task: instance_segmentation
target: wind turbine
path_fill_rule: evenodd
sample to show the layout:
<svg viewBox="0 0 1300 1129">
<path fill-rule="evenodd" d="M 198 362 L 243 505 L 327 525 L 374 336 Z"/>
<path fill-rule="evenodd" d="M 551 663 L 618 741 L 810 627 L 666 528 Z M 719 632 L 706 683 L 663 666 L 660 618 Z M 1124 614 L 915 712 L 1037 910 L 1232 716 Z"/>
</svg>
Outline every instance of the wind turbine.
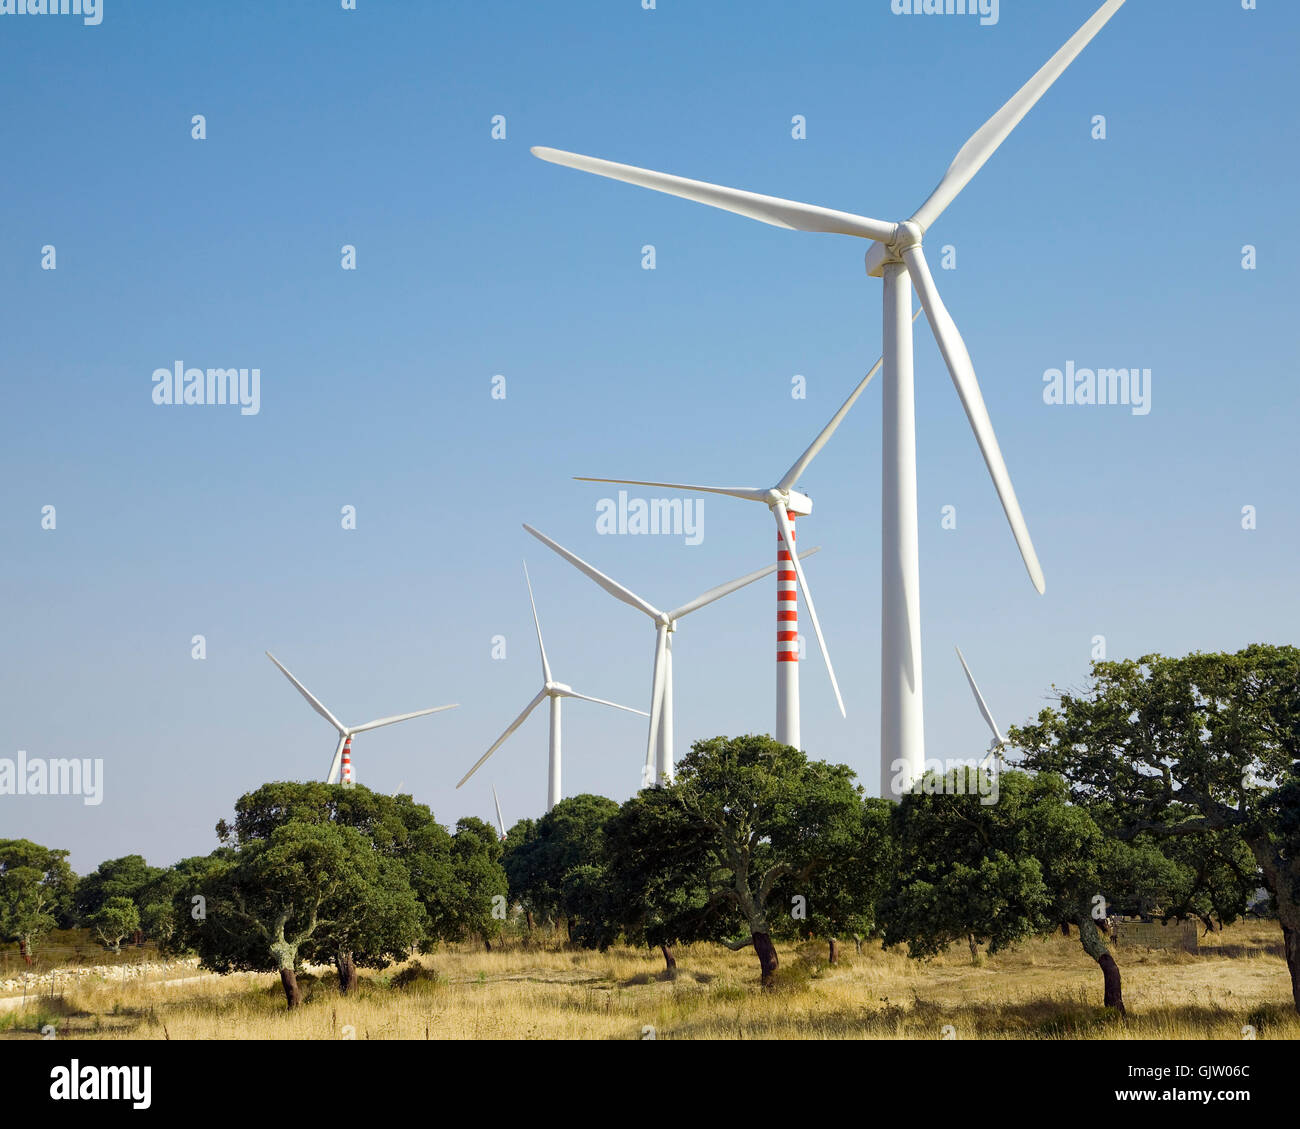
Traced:
<svg viewBox="0 0 1300 1129">
<path fill-rule="evenodd" d="M 1008 744 L 996 723 L 958 646 L 956 651 L 982 716 L 992 732 L 993 737 L 986 755 L 980 762 L 979 768 L 983 769 L 990 757 L 996 756 L 997 771 L 1001 771 L 1003 767 L 1003 751 Z"/>
<path fill-rule="evenodd" d="M 884 378 L 883 445 L 881 779 L 883 796 L 894 796 L 891 764 L 902 770 L 905 788 L 924 771 L 924 749 L 911 291 L 915 288 L 978 443 L 1035 589 L 1044 593 L 1044 577 L 985 406 L 969 353 L 941 298 L 922 249 L 925 234 L 1027 114 L 1126 1 L 1106 0 L 1061 49 L 964 145 L 933 192 L 908 221 L 893 223 L 548 148 L 534 147 L 532 153 L 543 160 L 700 202 L 778 227 L 804 231 L 849 235 L 873 241 L 865 259 L 868 276 L 883 278 Z"/>
<path fill-rule="evenodd" d="M 551 811 L 562 798 L 561 783 L 561 712 L 563 698 L 572 698 L 609 706 L 616 709 L 647 717 L 644 711 L 578 693 L 568 685 L 554 681 L 545 650 L 530 579 L 525 562 L 524 569 L 539 646 L 544 684 L 530 703 L 456 785 L 457 790 L 464 785 L 545 698 L 550 700 L 550 732 L 547 811 Z M 497 804 L 498 818 L 501 812 Z"/>
<path fill-rule="evenodd" d="M 653 668 L 651 706 L 646 761 L 643 773 L 643 786 L 671 783 L 673 775 L 672 637 L 681 618 L 772 573 L 779 565 L 773 564 L 717 587 L 672 611 L 661 611 L 526 523 L 526 530 L 567 560 L 616 598 L 645 613 L 656 624 L 656 648 Z M 819 551 L 819 546 L 797 555 L 804 559 Z"/>
<path fill-rule="evenodd" d="M 355 726 L 345 726 L 286 668 L 267 650 L 267 656 L 291 682 L 318 713 L 332 724 L 339 733 L 339 741 L 332 760 L 326 783 L 332 784 L 339 782 L 340 772 L 343 786 L 350 787 L 354 784 L 351 762 L 351 739 L 355 734 L 457 707 L 455 704 L 437 707 L 379 719 Z"/>
<path fill-rule="evenodd" d="M 846 712 L 802 568 L 795 558 L 793 571 L 786 566 L 796 539 L 795 524 L 797 517 L 812 513 L 812 498 L 793 488 L 816 456 L 822 450 L 884 362 L 882 357 L 868 372 L 818 436 L 772 488 L 711 487 L 687 484 L 577 476 L 578 481 L 634 485 L 715 494 L 756 501 L 769 507 L 777 526 L 778 566 L 776 638 L 776 740 L 801 749 L 799 681 L 798 621 L 796 581 L 803 594 L 842 717 Z"/>
</svg>

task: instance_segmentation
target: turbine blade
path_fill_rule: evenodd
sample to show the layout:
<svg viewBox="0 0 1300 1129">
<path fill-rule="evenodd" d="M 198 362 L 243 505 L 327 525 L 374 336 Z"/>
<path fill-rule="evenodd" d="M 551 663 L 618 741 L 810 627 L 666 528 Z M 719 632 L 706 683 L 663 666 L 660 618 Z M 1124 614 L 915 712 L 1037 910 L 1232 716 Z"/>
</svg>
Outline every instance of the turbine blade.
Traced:
<svg viewBox="0 0 1300 1129">
<path fill-rule="evenodd" d="M 554 550 L 616 598 L 642 611 L 654 619 L 659 618 L 659 611 L 647 602 L 601 572 L 534 528 L 525 523 L 523 527 L 531 534 Z"/>
<path fill-rule="evenodd" d="M 849 213 L 690 179 L 583 155 L 542 147 L 532 147 L 532 155 L 548 162 L 610 178 L 708 205 L 778 227 L 809 232 L 844 234 L 889 243 L 895 238 L 896 225 Z"/>
<path fill-rule="evenodd" d="M 266 651 L 267 657 L 275 664 L 319 714 L 328 720 L 341 734 L 346 732 L 347 728 L 331 713 L 324 706 L 303 684 L 268 651 Z"/>
<path fill-rule="evenodd" d="M 650 716 L 647 712 L 632 707 L 628 707 L 614 702 L 589 696 L 570 690 L 561 695 L 574 698 L 597 704 L 609 706 L 616 709 L 646 717 Z"/>
<path fill-rule="evenodd" d="M 342 754 L 347 738 L 347 734 L 341 732 L 336 749 L 326 781 L 327 784 L 334 784 L 338 782 L 341 769 L 341 760 Z"/>
<path fill-rule="evenodd" d="M 795 540 L 789 519 L 784 507 L 778 504 L 772 507 L 783 540 L 790 553 L 799 586 L 823 656 L 837 704 L 843 718 L 846 714 L 842 698 L 808 585 L 800 561 L 800 555 L 795 550 Z"/>
<path fill-rule="evenodd" d="M 777 485 L 776 489 L 786 491 L 792 489 L 808 466 L 827 443 L 854 404 L 883 365 L 883 356 L 873 366 L 811 445 L 789 469 Z M 913 323 L 921 312 L 919 308 L 913 317 Z M 765 496 L 758 500 L 770 503 L 769 499 Z"/>
<path fill-rule="evenodd" d="M 773 564 L 712 589 L 668 614 L 670 621 L 675 621 L 696 610 L 773 573 L 778 568 L 777 563 Z M 821 546 L 817 546 L 806 550 L 799 554 L 801 558 L 806 558 L 820 551 Z"/>
<path fill-rule="evenodd" d="M 503 841 L 506 837 L 506 832 L 499 802 L 499 798 L 493 784 L 492 789 L 500 837 Z"/>
<path fill-rule="evenodd" d="M 927 230 L 967 185 L 1033 107 L 1126 1 L 1107 0 L 1047 63 L 991 118 L 963 146 L 934 191 L 911 219 Z"/>
<path fill-rule="evenodd" d="M 411 719 L 451 709 L 457 708 L 458 704 L 451 704 L 383 718 L 368 722 L 362 725 L 351 727 L 348 732 L 355 734 Z"/>
<path fill-rule="evenodd" d="M 536 610 L 534 597 L 528 572 L 526 562 L 524 562 L 524 569 L 539 646 L 544 678 L 544 682 L 552 682 L 552 676 L 544 646 L 540 624 Z"/>
<path fill-rule="evenodd" d="M 514 731 L 520 727 L 537 705 L 547 697 L 546 689 L 542 689 L 497 740 L 456 785 L 457 790 L 464 785 L 482 765 L 505 741 Z"/>
<path fill-rule="evenodd" d="M 979 689 L 971 671 L 959 647 L 957 647 L 956 651 L 980 711 L 997 742 L 1001 745 L 1006 743 Z"/>
<path fill-rule="evenodd" d="M 1033 584 L 1041 595 L 1045 590 L 1045 580 L 982 396 L 969 353 L 957 328 L 941 299 L 920 245 L 916 245 L 903 252 L 904 260 L 984 458 Z"/>
<path fill-rule="evenodd" d="M 727 487 L 726 488 L 674 483 L 575 476 L 575 480 L 580 481 L 628 485 L 634 485 L 722 495 L 758 501 L 769 505 L 769 499 L 766 491 L 755 488 Z"/>
</svg>

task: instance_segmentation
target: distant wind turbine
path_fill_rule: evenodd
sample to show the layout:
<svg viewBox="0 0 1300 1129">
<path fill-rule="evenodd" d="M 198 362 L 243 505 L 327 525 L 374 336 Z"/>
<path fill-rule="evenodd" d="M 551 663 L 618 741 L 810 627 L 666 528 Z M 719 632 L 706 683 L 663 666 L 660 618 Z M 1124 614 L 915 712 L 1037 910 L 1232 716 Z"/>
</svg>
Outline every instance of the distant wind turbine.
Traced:
<svg viewBox="0 0 1300 1129">
<path fill-rule="evenodd" d="M 339 782 L 341 773 L 343 786 L 350 786 L 354 784 L 351 761 L 351 739 L 355 734 L 442 711 L 457 708 L 456 704 L 448 705 L 382 718 L 359 725 L 348 726 L 340 721 L 286 668 L 267 650 L 267 656 L 295 686 L 316 712 L 330 722 L 339 734 L 339 739 L 326 780 L 330 785 Z"/>
<path fill-rule="evenodd" d="M 519 726 L 544 699 L 550 700 L 550 733 L 547 811 L 551 811 L 562 798 L 561 777 L 561 706 L 563 698 L 573 698 L 607 706 L 623 711 L 647 717 L 644 711 L 578 693 L 569 686 L 553 680 L 543 641 L 529 576 L 525 564 L 524 569 L 539 646 L 544 684 L 530 703 L 456 785 L 459 790 Z"/>
<path fill-rule="evenodd" d="M 643 786 L 671 783 L 673 776 L 673 708 L 672 637 L 681 618 L 774 572 L 778 566 L 773 564 L 715 588 L 672 611 L 661 611 L 531 526 L 524 524 L 526 530 L 576 567 L 617 599 L 643 612 L 654 622 L 656 629 L 656 647 L 652 679 L 651 707 L 645 768 L 643 772 Z M 797 555 L 806 558 L 819 551 L 819 546 Z"/>
<path fill-rule="evenodd" d="M 990 757 L 996 756 L 997 771 L 1001 771 L 1003 767 L 1003 751 L 1007 744 L 984 699 L 959 647 L 956 651 L 979 709 L 993 736 L 986 756 L 982 759 L 979 767 L 983 769 Z"/>
</svg>

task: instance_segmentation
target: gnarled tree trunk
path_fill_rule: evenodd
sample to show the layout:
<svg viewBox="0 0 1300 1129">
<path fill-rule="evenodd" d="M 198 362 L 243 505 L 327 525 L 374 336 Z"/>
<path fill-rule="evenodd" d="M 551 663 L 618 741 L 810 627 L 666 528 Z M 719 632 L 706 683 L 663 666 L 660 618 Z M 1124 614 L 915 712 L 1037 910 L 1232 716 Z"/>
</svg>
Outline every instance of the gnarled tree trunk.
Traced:
<svg viewBox="0 0 1300 1129">
<path fill-rule="evenodd" d="M 1115 1009 L 1121 1016 L 1126 1014 L 1122 996 L 1122 985 L 1120 971 L 1106 943 L 1098 929 L 1098 925 L 1089 914 L 1083 913 L 1077 920 L 1082 946 L 1089 956 L 1096 961 L 1102 971 L 1104 980 L 1104 1006 Z"/>
<path fill-rule="evenodd" d="M 858 934 L 854 934 L 854 940 L 857 954 L 860 955 L 862 951 L 863 937 Z"/>
<path fill-rule="evenodd" d="M 27 965 L 31 965 L 33 962 L 26 939 L 20 938 L 19 943 L 20 954 Z"/>
<path fill-rule="evenodd" d="M 290 1009 L 300 1006 L 302 1001 L 301 991 L 298 985 L 294 969 L 290 967 L 281 967 L 280 972 L 282 985 L 287 1001 L 287 1005 Z"/>
<path fill-rule="evenodd" d="M 352 953 L 348 951 L 339 950 L 335 954 L 335 962 L 339 980 L 339 989 L 342 994 L 347 994 L 357 987 L 357 972 Z"/>
<path fill-rule="evenodd" d="M 838 940 L 833 937 L 828 939 L 829 954 L 828 958 L 829 964 L 834 964 L 838 962 L 839 954 Z"/>
<path fill-rule="evenodd" d="M 1300 931 L 1283 924 L 1284 946 L 1285 959 L 1289 970 L 1295 1008 L 1300 1014 Z"/>
<path fill-rule="evenodd" d="M 1283 934 L 1285 958 L 1289 972 L 1296 1011 L 1300 1014 L 1300 903 L 1293 892 L 1300 889 L 1300 857 L 1283 858 L 1267 837 L 1247 841 L 1263 873 L 1265 886 L 1273 896 Z"/>
<path fill-rule="evenodd" d="M 666 944 L 661 944 L 660 948 L 665 960 L 667 973 L 671 976 L 676 976 L 677 963 L 671 947 Z"/>
<path fill-rule="evenodd" d="M 764 988 L 773 987 L 778 966 L 778 956 L 769 934 L 765 932 L 753 932 L 752 937 L 753 946 L 760 962 L 761 970 L 761 982 Z"/>
</svg>

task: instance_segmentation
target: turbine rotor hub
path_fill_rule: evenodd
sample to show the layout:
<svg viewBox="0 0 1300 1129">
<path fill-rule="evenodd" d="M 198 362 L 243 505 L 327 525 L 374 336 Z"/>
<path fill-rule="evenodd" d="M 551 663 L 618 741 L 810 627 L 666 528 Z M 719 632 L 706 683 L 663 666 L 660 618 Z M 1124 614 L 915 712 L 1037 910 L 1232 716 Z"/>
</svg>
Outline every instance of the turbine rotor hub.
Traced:
<svg viewBox="0 0 1300 1129">
<path fill-rule="evenodd" d="M 872 277 L 880 277 L 887 265 L 903 263 L 903 252 L 923 244 L 924 230 L 920 224 L 909 220 L 897 225 L 894 240 L 889 243 L 874 242 L 867 252 L 865 258 L 866 273 Z"/>
</svg>

